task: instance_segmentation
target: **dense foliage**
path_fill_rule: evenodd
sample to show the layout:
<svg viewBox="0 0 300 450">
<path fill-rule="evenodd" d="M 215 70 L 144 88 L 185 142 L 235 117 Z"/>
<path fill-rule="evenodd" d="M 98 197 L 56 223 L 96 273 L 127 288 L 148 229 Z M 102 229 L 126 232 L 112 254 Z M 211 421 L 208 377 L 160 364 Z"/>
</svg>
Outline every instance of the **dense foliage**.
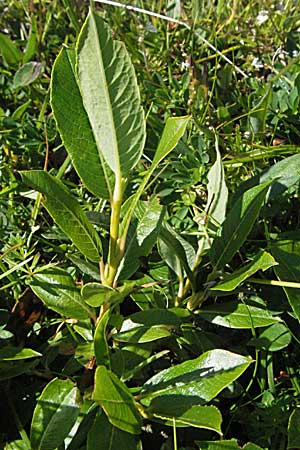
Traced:
<svg viewBox="0 0 300 450">
<path fill-rule="evenodd" d="M 44 450 L 225 449 L 300 449 L 300 351 L 300 276 L 299 181 L 300 177 L 299 132 L 300 47 L 298 1 L 276 2 L 239 2 L 182 1 L 134 2 L 135 9 L 77 0 L 8 1 L 0 3 L 1 104 L 0 279 L 0 388 L 3 412 L 0 418 L 0 445 L 7 450 L 39 449 Z"/>
</svg>

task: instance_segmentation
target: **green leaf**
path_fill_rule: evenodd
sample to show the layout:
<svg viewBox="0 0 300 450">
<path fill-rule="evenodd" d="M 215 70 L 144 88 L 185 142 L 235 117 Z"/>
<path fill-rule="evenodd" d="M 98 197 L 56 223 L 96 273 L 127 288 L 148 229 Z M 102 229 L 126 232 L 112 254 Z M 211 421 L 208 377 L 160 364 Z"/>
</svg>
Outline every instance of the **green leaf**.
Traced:
<svg viewBox="0 0 300 450">
<path fill-rule="evenodd" d="M 23 440 L 17 440 L 9 442 L 5 445 L 4 450 L 32 450 L 30 443 L 30 442 L 28 443 Z"/>
<path fill-rule="evenodd" d="M 4 450 L 32 450 L 30 445 L 25 442 L 23 441 L 25 440 L 16 440 L 11 442 L 10 442 L 5 445 Z"/>
<path fill-rule="evenodd" d="M 32 102 L 32 100 L 30 99 L 24 103 L 17 108 L 13 113 L 12 115 L 12 119 L 13 119 L 16 121 L 20 120 L 25 112 L 31 104 Z"/>
<path fill-rule="evenodd" d="M 243 450 L 264 450 L 263 448 L 255 444 L 249 442 L 249 443 L 246 444 L 243 448 Z"/>
<path fill-rule="evenodd" d="M 93 279 L 97 281 L 101 281 L 99 267 L 99 265 L 90 262 L 86 260 L 75 254 L 70 254 L 72 255 L 68 255 L 68 257 L 76 267 L 78 267 L 81 272 L 87 275 Z"/>
<path fill-rule="evenodd" d="M 230 439 L 232 440 L 212 441 L 195 441 L 198 446 L 200 450 L 223 450 L 221 449 L 228 450 L 239 450 L 240 448 L 236 439 Z"/>
<path fill-rule="evenodd" d="M 143 369 L 154 362 L 168 354 L 170 350 L 163 350 L 148 357 L 144 359 L 140 354 L 134 353 L 129 350 L 131 349 L 135 350 L 134 346 L 129 346 L 127 347 L 123 347 L 119 354 L 121 354 L 128 368 L 128 371 L 125 366 L 123 373 L 121 377 L 122 381 L 127 381 L 134 377 Z M 138 363 L 137 359 L 142 358 L 142 360 Z M 132 357 L 128 362 L 128 355 Z"/>
<path fill-rule="evenodd" d="M 32 14 L 30 18 L 31 24 L 30 28 L 30 32 L 24 52 L 23 59 L 23 64 L 24 64 L 30 61 L 33 56 L 35 55 L 38 49 L 38 39 L 37 18 Z"/>
<path fill-rule="evenodd" d="M 122 302 L 122 300 L 126 297 L 134 290 L 135 283 L 134 281 L 130 281 L 123 284 L 123 285 L 116 289 L 110 287 L 96 282 L 88 283 L 82 287 L 82 295 L 86 303 L 94 307 L 100 306 L 104 304 L 109 304 L 111 305 Z"/>
<path fill-rule="evenodd" d="M 270 201 L 274 200 L 278 197 L 285 191 L 298 183 L 300 176 L 300 154 L 296 154 L 285 158 L 268 168 L 260 174 L 242 183 L 236 195 L 241 195 L 241 193 L 254 186 L 269 181 L 274 180 L 266 197 L 266 201 Z"/>
<path fill-rule="evenodd" d="M 36 359 L 30 359 L 28 360 L 17 360 L 5 361 L 0 360 L 0 380 L 4 380 L 19 376 L 20 375 L 24 373 L 32 371 L 34 367 L 38 365 L 40 360 Z"/>
<path fill-rule="evenodd" d="M 167 119 L 163 132 L 161 137 L 150 168 L 151 174 L 167 155 L 173 150 L 184 133 L 187 125 L 190 120 L 190 116 L 183 116 L 181 117 L 171 117 Z"/>
<path fill-rule="evenodd" d="M 80 406 L 80 413 L 76 421 L 67 438 L 65 438 L 64 443 L 59 449 L 60 450 L 64 448 L 70 450 L 83 450 L 83 444 L 86 443 L 87 435 L 93 424 L 96 415 L 99 408 L 96 404 L 89 399 L 81 399 Z M 86 445 L 84 448 L 86 450 Z"/>
<path fill-rule="evenodd" d="M 7 36 L 2 33 L 0 33 L 0 49 L 2 56 L 4 60 L 8 66 L 12 65 L 16 65 L 20 62 L 22 58 L 22 54 L 14 42 L 10 40 Z"/>
<path fill-rule="evenodd" d="M 215 228 L 222 224 L 225 218 L 226 214 L 226 207 L 228 195 L 228 190 L 225 181 L 225 176 L 221 156 L 219 151 L 217 137 L 216 140 L 216 144 L 215 148 L 216 152 L 216 159 L 213 165 L 209 171 L 207 177 L 208 181 L 207 188 L 208 193 L 206 211 L 211 225 Z"/>
<path fill-rule="evenodd" d="M 184 269 L 190 281 L 192 286 L 195 286 L 195 282 L 194 278 L 193 273 L 189 265 L 186 252 L 184 247 L 181 242 L 171 230 L 166 222 L 162 228 L 161 228 L 159 236 L 159 246 L 162 253 L 166 262 L 172 269 L 176 268 L 176 261 L 174 261 L 174 256 L 178 258 Z"/>
<path fill-rule="evenodd" d="M 285 325 L 281 323 L 276 323 L 278 324 L 274 324 L 260 333 L 259 338 L 253 338 L 249 341 L 248 345 L 253 345 L 257 348 L 267 351 L 273 352 L 281 350 L 289 345 L 291 341 L 291 334 L 289 330 Z"/>
<path fill-rule="evenodd" d="M 106 333 L 106 329 L 110 316 L 110 310 L 107 310 L 102 317 L 98 319 L 97 327 L 96 327 L 94 339 L 94 351 L 96 359 L 97 365 L 103 365 L 110 369 L 110 361 L 109 348 L 107 342 Z"/>
<path fill-rule="evenodd" d="M 141 392 L 142 398 L 142 402 L 149 406 L 151 400 L 157 397 L 178 396 L 191 397 L 199 404 L 207 403 L 219 394 L 223 389 L 229 385 L 241 375 L 252 362 L 251 358 L 232 353 L 228 351 L 219 349 L 215 349 L 207 352 L 193 360 L 189 360 L 177 365 L 161 371 L 148 380 L 144 385 Z"/>
<path fill-rule="evenodd" d="M 80 90 L 76 80 L 75 69 L 75 53 L 69 50 L 62 49 L 55 61 L 52 72 L 51 85 L 51 104 L 56 122 L 65 147 L 78 174 L 87 188 L 94 194 L 101 198 L 109 198 L 109 176 L 104 174 L 105 166 L 102 160 L 102 153 L 98 150 L 88 116 L 84 108 Z"/>
<path fill-rule="evenodd" d="M 41 63 L 37 62 L 29 62 L 25 64 L 15 73 L 13 81 L 13 88 L 15 89 L 19 87 L 23 87 L 28 85 L 35 81 L 40 75 L 43 67 Z"/>
<path fill-rule="evenodd" d="M 96 402 L 102 407 L 110 423 L 114 426 L 122 430 L 132 434 L 139 434 L 141 430 L 141 417 L 137 409 L 133 398 L 130 392 L 124 383 L 120 381 L 116 375 L 108 370 L 103 366 L 98 366 L 95 375 L 95 387 L 93 397 Z"/>
<path fill-rule="evenodd" d="M 117 295 L 117 291 L 111 287 L 94 282 L 85 284 L 82 288 L 81 293 L 83 298 L 85 302 L 91 306 L 96 307 L 100 306 L 104 304 L 107 304 L 111 302 L 112 297 Z"/>
<path fill-rule="evenodd" d="M 94 314 L 91 310 L 85 303 L 80 294 L 80 292 L 69 273 L 60 268 L 47 268 L 45 269 L 33 274 L 30 284 L 31 288 L 34 292 L 43 302 L 47 307 L 64 316 L 79 320 L 89 318 Z"/>
<path fill-rule="evenodd" d="M 265 327 L 276 323 L 280 321 L 280 318 L 272 316 L 269 310 L 264 306 L 255 301 L 250 298 L 247 303 L 240 303 L 236 301 L 227 302 L 222 304 L 216 304 L 201 308 L 197 315 L 202 318 L 216 325 L 237 329 L 250 329 L 258 327 Z"/>
<path fill-rule="evenodd" d="M 150 406 L 146 411 L 157 418 L 164 420 L 166 425 L 173 426 L 174 424 L 174 418 L 176 427 L 194 427 L 207 429 L 215 431 L 221 435 L 222 434 L 221 430 L 222 416 L 219 410 L 213 406 L 203 406 L 195 404 L 188 398 L 174 395 L 175 396 L 163 397 L 157 397 L 152 401 Z"/>
<path fill-rule="evenodd" d="M 288 429 L 288 444 L 287 449 L 299 449 L 300 447 L 300 432 L 299 434 L 300 426 L 300 408 L 296 408 L 291 414 L 289 418 Z"/>
<path fill-rule="evenodd" d="M 39 170 L 25 171 L 20 172 L 23 182 L 45 195 L 46 199 L 44 206 L 60 228 L 64 231 L 81 252 L 85 256 L 91 260 L 98 262 L 101 256 L 102 248 L 101 241 L 96 231 L 86 217 L 78 202 L 68 191 L 61 181 L 44 171 Z"/>
<path fill-rule="evenodd" d="M 110 423 L 109 422 L 104 414 L 98 414 L 95 419 L 92 427 L 88 434 L 87 443 L 87 450 L 141 450 L 139 439 L 134 435 L 121 430 L 117 428 Z"/>
<path fill-rule="evenodd" d="M 271 252 L 278 264 L 274 269 L 275 273 L 279 280 L 294 282 L 299 282 L 300 276 L 300 266 L 299 245 L 297 241 L 287 239 L 271 244 Z M 300 321 L 300 290 L 296 288 L 289 288 L 283 287 L 284 291 L 287 297 L 289 303 L 298 320 Z"/>
<path fill-rule="evenodd" d="M 63 441 L 75 423 L 79 412 L 79 407 L 76 401 L 77 395 L 77 389 L 70 380 L 60 380 L 56 378 L 47 385 L 39 398 L 34 411 L 31 427 L 31 433 L 30 437 L 33 450 L 55 450 Z"/>
<path fill-rule="evenodd" d="M 0 360 L 3 361 L 15 361 L 28 359 L 42 356 L 42 354 L 36 351 L 29 348 L 25 348 L 15 347 L 9 345 L 9 346 L 2 347 L 0 350 Z"/>
<path fill-rule="evenodd" d="M 226 291 L 231 291 L 235 289 L 244 281 L 255 273 L 260 270 L 264 271 L 273 266 L 277 264 L 274 258 L 267 252 L 261 250 L 254 258 L 251 262 L 243 266 L 238 270 L 229 275 L 224 275 L 224 280 L 219 283 L 215 286 L 211 288 L 211 290 Z"/>
<path fill-rule="evenodd" d="M 158 236 L 165 211 L 165 209 L 159 202 L 157 198 L 153 197 L 150 201 L 139 201 L 135 211 L 135 216 L 131 222 L 128 232 L 126 242 L 125 253 L 118 271 L 120 274 L 119 278 L 128 279 L 136 272 L 141 263 L 140 258 L 148 256 L 156 242 Z"/>
<path fill-rule="evenodd" d="M 243 244 L 251 230 L 263 203 L 271 182 L 266 182 L 247 191 L 243 194 L 238 199 L 228 214 L 223 224 L 213 242 L 210 252 L 210 257 L 215 271 L 222 269 L 226 264 L 230 262 L 233 257 Z"/>
<path fill-rule="evenodd" d="M 140 159 L 144 146 L 146 136 L 144 115 L 140 101 L 140 95 L 133 66 L 123 43 L 113 41 L 110 29 L 99 15 L 90 11 L 80 33 L 77 45 L 77 71 L 79 84 L 84 106 L 90 121 L 97 145 L 109 167 L 119 177 L 126 177 Z"/>
<path fill-rule="evenodd" d="M 168 310 L 160 309 L 148 309 L 150 310 L 141 311 L 132 315 L 124 320 L 120 332 L 114 335 L 114 339 L 121 342 L 140 343 L 144 343 L 170 336 L 173 330 L 179 327 L 181 323 L 180 318 L 175 313 Z"/>
<path fill-rule="evenodd" d="M 170 226 L 166 222 L 162 231 L 161 236 L 162 237 L 158 242 L 159 251 L 163 259 L 174 272 L 179 276 L 183 275 L 182 274 L 181 263 L 185 267 L 187 266 L 191 277 L 192 275 L 191 269 L 192 269 L 194 265 L 196 254 L 194 249 L 192 245 L 187 241 Z M 186 271 L 183 273 L 187 273 Z"/>
</svg>

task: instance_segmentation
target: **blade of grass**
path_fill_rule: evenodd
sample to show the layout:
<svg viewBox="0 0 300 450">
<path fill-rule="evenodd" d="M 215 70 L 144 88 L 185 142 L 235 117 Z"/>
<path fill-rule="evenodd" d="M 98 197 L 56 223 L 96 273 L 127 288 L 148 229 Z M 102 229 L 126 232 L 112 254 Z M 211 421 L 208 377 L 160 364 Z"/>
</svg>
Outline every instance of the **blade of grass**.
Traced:
<svg viewBox="0 0 300 450">
<path fill-rule="evenodd" d="M 13 267 L 0 275 L 0 280 L 6 277 L 26 264 L 34 258 L 34 255 L 33 255 Z"/>
</svg>

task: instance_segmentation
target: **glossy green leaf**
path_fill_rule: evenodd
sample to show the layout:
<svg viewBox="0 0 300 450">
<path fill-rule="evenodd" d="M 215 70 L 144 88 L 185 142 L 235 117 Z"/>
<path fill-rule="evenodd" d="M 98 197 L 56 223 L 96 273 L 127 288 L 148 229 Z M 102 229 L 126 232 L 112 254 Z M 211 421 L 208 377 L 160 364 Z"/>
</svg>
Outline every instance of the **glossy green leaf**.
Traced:
<svg viewBox="0 0 300 450">
<path fill-rule="evenodd" d="M 35 81 L 40 75 L 42 71 L 42 64 L 38 62 L 29 62 L 25 64 L 15 73 L 13 80 L 13 85 L 14 89 L 18 88 L 19 87 L 23 87 L 28 85 Z"/>
<path fill-rule="evenodd" d="M 75 357 L 76 361 L 83 366 L 87 367 L 86 366 L 91 360 L 95 355 L 94 349 L 94 345 L 92 341 L 88 341 L 83 343 L 79 343 L 76 348 Z"/>
<path fill-rule="evenodd" d="M 269 181 L 274 180 L 266 197 L 267 202 L 275 199 L 285 191 L 298 183 L 300 175 L 300 154 L 298 153 L 284 158 L 273 165 L 269 167 L 260 174 L 242 183 L 237 193 L 237 196 L 254 186 Z"/>
<path fill-rule="evenodd" d="M 132 343 L 139 343 L 141 344 L 158 340 L 169 336 L 172 334 L 172 330 L 170 327 L 163 325 L 157 325 L 150 327 L 144 327 L 140 326 L 118 334 L 114 335 L 114 339 L 118 341 Z"/>
<path fill-rule="evenodd" d="M 69 273 L 60 268 L 48 268 L 33 274 L 30 283 L 30 287 L 34 292 L 43 302 L 47 307 L 66 317 L 77 319 L 85 319 L 90 317 L 94 314 L 89 307 L 88 308 L 80 294 L 80 292 Z"/>
<path fill-rule="evenodd" d="M 160 309 L 151 309 L 143 311 L 131 315 L 129 318 L 125 319 L 119 332 L 114 335 L 114 339 L 122 342 L 139 343 L 144 343 L 149 342 L 166 337 L 171 335 L 173 330 L 174 330 L 180 326 L 181 322 L 180 318 L 175 313 L 168 310 Z"/>
<path fill-rule="evenodd" d="M 101 281 L 100 274 L 99 265 L 96 264 L 86 260 L 82 258 L 77 254 L 70 254 L 72 255 L 68 255 L 68 257 L 76 267 L 80 268 L 79 269 L 82 273 L 87 275 L 93 279 L 97 281 Z"/>
<path fill-rule="evenodd" d="M 77 323 L 73 325 L 74 329 L 84 340 L 85 341 L 89 342 L 93 340 L 93 327 L 91 323 L 90 319 L 86 319 L 82 320 L 79 320 Z"/>
<path fill-rule="evenodd" d="M 135 281 L 128 281 L 118 288 L 114 289 L 108 286 L 103 285 L 99 283 L 88 283 L 82 287 L 82 295 L 86 303 L 92 306 L 96 307 L 100 306 L 104 304 L 109 304 L 111 305 L 119 303 L 133 291 L 135 286 Z"/>
<path fill-rule="evenodd" d="M 140 95 L 133 66 L 123 43 L 117 41 L 113 41 L 110 29 L 98 14 L 90 11 L 81 31 L 77 44 L 77 75 L 84 106 L 92 128 L 97 145 L 107 163 L 116 175 L 126 177 L 140 159 L 143 149 L 146 135 L 144 115 L 140 101 Z"/>
<path fill-rule="evenodd" d="M 168 118 L 161 137 L 150 168 L 151 172 L 152 173 L 164 158 L 173 150 L 184 133 L 187 125 L 190 120 L 190 116 L 183 116 L 181 117 L 172 117 Z"/>
<path fill-rule="evenodd" d="M 161 219 L 163 207 L 160 205 L 159 201 L 156 197 L 152 197 L 149 201 L 140 201 L 135 211 L 135 215 L 138 220 L 136 231 L 136 237 L 138 245 L 141 247 L 153 232 L 153 231 L 157 229 L 157 225 L 160 219 Z"/>
<path fill-rule="evenodd" d="M 16 440 L 11 442 L 10 442 L 5 445 L 4 450 L 32 450 L 30 444 L 31 443 L 27 444 L 24 440 Z"/>
<path fill-rule="evenodd" d="M 47 385 L 39 398 L 34 411 L 31 427 L 31 432 L 30 437 L 33 450 L 55 450 L 63 441 L 68 434 L 75 422 L 79 413 L 79 407 L 76 400 L 77 396 L 77 389 L 71 381 L 67 380 L 61 380 L 56 378 Z"/>
<path fill-rule="evenodd" d="M 65 147 L 70 156 L 75 169 L 85 185 L 92 193 L 101 198 L 109 198 L 109 175 L 104 173 L 105 167 L 102 161 L 103 157 L 100 151 L 98 150 L 88 116 L 84 108 L 80 90 L 76 79 L 75 70 L 75 53 L 69 50 L 62 49 L 57 58 L 53 67 L 51 82 L 51 104 L 56 122 Z"/>
<path fill-rule="evenodd" d="M 94 351 L 96 359 L 97 364 L 107 366 L 105 367 L 110 368 L 110 361 L 109 348 L 107 343 L 106 332 L 107 325 L 110 317 L 110 310 L 107 310 L 98 320 L 95 332 L 94 341 Z"/>
<path fill-rule="evenodd" d="M 241 267 L 241 268 L 229 275 L 225 275 L 223 280 L 215 286 L 211 288 L 211 290 L 226 291 L 231 291 L 235 289 L 244 281 L 255 273 L 260 270 L 264 271 L 271 267 L 276 265 L 277 263 L 273 257 L 267 252 L 261 250 L 254 258 L 252 261 Z"/>
<path fill-rule="evenodd" d="M 2 448 L 5 450 L 32 450 L 32 448 L 30 444 L 30 442 L 26 442 L 26 441 L 22 439 L 23 440 L 18 440 L 12 441 L 6 444 L 5 447 Z"/>
<path fill-rule="evenodd" d="M 182 265 L 190 281 L 192 286 L 194 286 L 195 282 L 193 274 L 188 262 L 186 251 L 181 242 L 170 230 L 168 225 L 166 224 L 160 229 L 159 240 L 159 246 L 167 264 L 173 269 L 176 268 L 176 259 L 174 262 L 174 257 L 177 258 Z"/>
<path fill-rule="evenodd" d="M 219 410 L 213 406 L 204 406 L 195 404 L 187 397 L 179 396 L 173 395 L 175 396 L 161 397 L 157 397 L 152 401 L 150 406 L 146 411 L 157 418 L 164 420 L 166 425 L 173 426 L 174 424 L 174 418 L 176 427 L 194 427 L 212 430 L 221 435 L 222 434 L 221 430 L 222 416 Z"/>
<path fill-rule="evenodd" d="M 140 258 L 148 256 L 156 242 L 161 225 L 165 210 L 156 197 L 154 197 L 148 201 L 139 201 L 135 210 L 134 216 L 132 220 L 128 231 L 124 256 L 118 271 L 120 274 L 119 278 L 124 279 L 129 279 L 136 271 L 141 264 Z"/>
<path fill-rule="evenodd" d="M 16 45 L 9 37 L 2 33 L 0 33 L 0 50 L 3 58 L 7 65 L 16 65 L 20 62 L 22 58 L 22 54 L 21 52 Z"/>
<path fill-rule="evenodd" d="M 292 412 L 289 418 L 288 429 L 288 444 L 287 449 L 299 449 L 300 447 L 300 408 L 297 408 Z"/>
<path fill-rule="evenodd" d="M 86 284 L 82 287 L 81 292 L 83 298 L 85 302 L 91 306 L 96 307 L 106 304 L 110 303 L 112 297 L 117 295 L 117 291 L 110 287 L 100 283 L 92 282 Z"/>
<path fill-rule="evenodd" d="M 155 375 L 146 382 L 143 387 L 141 392 L 142 396 L 142 402 L 149 406 L 151 400 L 157 397 L 176 396 L 192 397 L 199 404 L 207 403 L 215 397 L 226 387 L 239 377 L 247 368 L 252 361 L 251 358 L 229 352 L 225 350 L 216 349 L 207 352 L 193 360 L 189 360 L 164 370 Z"/>
<path fill-rule="evenodd" d="M 106 416 L 102 413 L 97 415 L 95 419 L 92 427 L 88 434 L 87 443 L 87 450 L 140 450 L 141 448 L 139 439 L 134 435 L 126 432 L 114 426 L 107 420 Z"/>
<path fill-rule="evenodd" d="M 76 421 L 67 438 L 65 438 L 64 443 L 65 449 L 72 450 L 78 450 L 83 449 L 83 445 L 86 441 L 88 433 L 92 426 L 97 413 L 99 409 L 97 405 L 89 399 L 80 399 L 80 413 Z M 86 445 L 84 448 L 86 450 Z"/>
<path fill-rule="evenodd" d="M 249 341 L 249 345 L 253 345 L 257 348 L 267 351 L 273 352 L 281 350 L 289 345 L 292 337 L 290 332 L 288 328 L 282 323 L 277 323 L 262 331 L 258 338 L 253 338 Z"/>
<path fill-rule="evenodd" d="M 196 441 L 197 446 L 198 444 L 199 450 L 239 450 L 240 448 L 236 439 L 231 439 L 231 440 L 211 441 Z"/>
<path fill-rule="evenodd" d="M 29 348 L 25 348 L 15 347 L 9 345 L 4 347 L 0 348 L 0 360 L 3 361 L 15 361 L 28 359 L 42 356 L 42 354 L 36 351 Z"/>
<path fill-rule="evenodd" d="M 215 271 L 222 269 L 226 264 L 230 262 L 233 257 L 243 244 L 251 230 L 260 210 L 265 198 L 266 194 L 271 182 L 266 182 L 247 191 L 239 197 L 237 201 L 229 212 L 223 224 L 213 242 L 210 252 L 210 257 Z"/>
<path fill-rule="evenodd" d="M 276 275 L 281 281 L 299 282 L 300 278 L 300 256 L 297 241 L 289 240 L 283 240 L 271 245 L 271 252 L 278 264 L 274 269 Z M 284 290 L 290 305 L 298 320 L 300 321 L 300 289 L 294 288 L 289 288 L 283 287 Z"/>
<path fill-rule="evenodd" d="M 206 212 L 210 221 L 212 226 L 215 228 L 222 224 L 225 218 L 226 212 L 226 208 L 228 196 L 228 191 L 225 180 L 225 176 L 220 152 L 219 151 L 217 137 L 216 140 L 216 144 L 215 148 L 216 152 L 216 159 L 214 163 L 208 173 L 207 180 L 208 178 L 207 191 L 208 195 L 207 200 Z"/>
<path fill-rule="evenodd" d="M 255 444 L 249 442 L 249 443 L 246 444 L 243 448 L 243 450 L 264 450 L 263 448 Z"/>
<path fill-rule="evenodd" d="M 95 375 L 95 385 L 93 397 L 96 402 L 102 407 L 110 423 L 114 426 L 122 430 L 132 434 L 139 434 L 141 430 L 141 417 L 137 409 L 133 398 L 130 392 L 124 383 L 120 381 L 116 375 L 108 370 L 103 366 L 98 366 Z"/>
<path fill-rule="evenodd" d="M 24 171 L 20 172 L 24 183 L 30 186 L 34 189 L 42 193 L 46 198 L 44 205 L 59 227 L 63 230 L 82 253 L 88 258 L 98 262 L 101 256 L 102 248 L 101 241 L 96 231 L 88 220 L 76 199 L 69 192 L 63 184 L 63 183 L 45 171 L 37 170 L 32 171 Z"/>
<path fill-rule="evenodd" d="M 196 253 L 192 245 L 187 241 L 169 225 L 165 222 L 158 244 L 159 251 L 164 261 L 178 276 L 182 275 L 182 271 L 181 264 L 188 269 L 190 276 L 192 276 L 191 270 L 194 265 Z M 185 269 L 184 273 L 187 273 Z"/>
<path fill-rule="evenodd" d="M 243 303 L 235 301 L 225 302 L 221 304 L 216 303 L 216 304 L 201 308 L 198 313 L 200 317 L 216 325 L 237 329 L 249 329 L 259 327 L 265 327 L 276 323 L 280 321 L 280 317 L 274 317 L 267 308 L 250 298 L 247 303 Z"/>
</svg>

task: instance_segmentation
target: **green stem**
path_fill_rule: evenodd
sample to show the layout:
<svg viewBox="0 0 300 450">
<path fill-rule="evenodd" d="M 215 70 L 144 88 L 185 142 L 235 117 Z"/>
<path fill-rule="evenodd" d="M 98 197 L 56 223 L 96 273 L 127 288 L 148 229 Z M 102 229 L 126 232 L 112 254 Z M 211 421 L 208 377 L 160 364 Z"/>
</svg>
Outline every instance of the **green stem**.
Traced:
<svg viewBox="0 0 300 450">
<path fill-rule="evenodd" d="M 127 213 L 125 215 L 122 224 L 122 235 L 120 239 L 120 249 L 124 254 L 125 248 L 126 240 L 129 227 L 136 207 L 141 196 L 146 189 L 147 184 L 153 172 L 155 167 L 150 167 L 146 173 L 134 196 L 129 209 Z"/>
<path fill-rule="evenodd" d="M 180 272 L 178 275 L 179 282 L 179 286 L 177 296 L 175 300 L 175 305 L 176 307 L 180 306 L 181 301 L 184 297 L 185 286 L 184 281 L 184 277 L 180 263 L 179 259 L 177 258 L 180 271 Z"/>
<path fill-rule="evenodd" d="M 255 277 L 251 277 L 247 279 L 247 282 L 265 285 L 271 285 L 280 287 L 285 288 L 295 288 L 300 289 L 300 283 L 296 282 L 284 281 L 272 280 L 253 278 Z"/>
<path fill-rule="evenodd" d="M 120 215 L 125 181 L 123 178 L 116 176 L 114 191 L 113 196 L 111 200 L 111 211 L 110 232 L 110 236 L 108 257 L 108 261 L 105 267 L 104 272 L 104 277 L 103 284 L 112 287 L 114 284 L 116 273 L 120 262 L 124 252 L 124 249 L 120 247 L 119 237 Z"/>
<path fill-rule="evenodd" d="M 57 179 L 61 179 L 64 175 L 67 169 L 71 163 L 71 159 L 70 155 L 67 155 L 64 161 L 60 167 L 57 173 L 56 177 Z"/>
<path fill-rule="evenodd" d="M 176 420 L 174 416 L 173 419 L 173 436 L 174 446 L 174 450 L 177 450 L 178 449 L 177 444 L 177 440 L 176 425 Z"/>
</svg>

